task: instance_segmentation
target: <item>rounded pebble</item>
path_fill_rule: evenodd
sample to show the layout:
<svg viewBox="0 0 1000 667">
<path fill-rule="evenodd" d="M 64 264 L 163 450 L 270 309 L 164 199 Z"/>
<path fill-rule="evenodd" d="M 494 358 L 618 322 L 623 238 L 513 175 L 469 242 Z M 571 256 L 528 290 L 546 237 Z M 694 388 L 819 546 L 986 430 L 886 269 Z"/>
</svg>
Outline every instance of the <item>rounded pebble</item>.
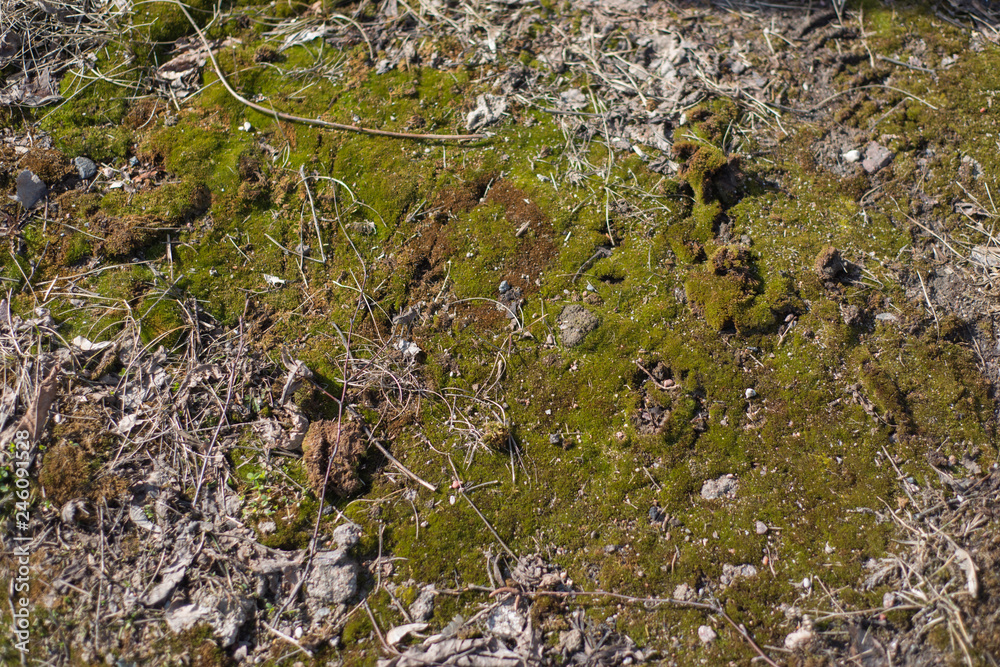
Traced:
<svg viewBox="0 0 1000 667">
<path fill-rule="evenodd" d="M 706 625 L 701 625 L 698 629 L 697 633 L 699 638 L 703 643 L 708 644 L 715 640 L 717 636 L 716 632 L 710 627 Z"/>
<path fill-rule="evenodd" d="M 499 291 L 501 294 L 505 293 L 511 289 L 511 287 L 508 281 L 505 280 L 500 283 L 499 287 Z"/>
<path fill-rule="evenodd" d="M 752 388 L 747 388 L 745 391 L 745 397 L 748 399 L 752 399 L 756 397 L 757 396 L 757 392 Z"/>
<path fill-rule="evenodd" d="M 765 535 L 768 531 L 768 527 L 764 522 L 760 521 L 756 521 L 755 526 L 756 533 L 759 535 Z"/>
<path fill-rule="evenodd" d="M 80 179 L 89 180 L 96 176 L 98 169 L 94 161 L 86 157 L 81 156 L 75 158 L 73 161 L 78 171 Z"/>
<path fill-rule="evenodd" d="M 859 150 L 855 149 L 845 152 L 843 155 L 844 160 L 851 163 L 855 163 L 861 159 L 861 154 Z"/>
</svg>

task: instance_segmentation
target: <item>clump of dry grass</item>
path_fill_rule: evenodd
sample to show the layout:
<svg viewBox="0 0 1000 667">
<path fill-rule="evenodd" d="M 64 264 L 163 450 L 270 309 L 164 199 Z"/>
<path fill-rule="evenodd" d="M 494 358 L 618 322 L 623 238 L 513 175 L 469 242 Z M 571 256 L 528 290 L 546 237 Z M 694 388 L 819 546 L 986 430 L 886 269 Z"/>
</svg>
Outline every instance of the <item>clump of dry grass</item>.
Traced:
<svg viewBox="0 0 1000 667">
<path fill-rule="evenodd" d="M 0 105 L 42 106 L 59 100 L 58 79 L 63 72 L 74 66 L 84 66 L 93 60 L 94 48 L 119 33 L 118 21 L 125 13 L 125 5 L 113 2 L 88 3 L 71 0 L 3 2 L 0 6 L 0 49 Z"/>
<path fill-rule="evenodd" d="M 858 654 L 867 652 L 890 661 L 897 655 L 920 656 L 928 662 L 947 659 L 948 654 L 971 666 L 990 640 L 993 622 L 984 620 L 983 607 L 991 608 L 990 576 L 985 577 L 996 558 L 990 527 L 995 526 L 996 511 L 992 508 L 1000 488 L 1000 472 L 981 473 L 971 457 L 961 463 L 970 475 L 960 475 L 950 462 L 934 468 L 941 484 L 920 486 L 897 470 L 904 495 L 898 498 L 897 507 L 886 506 L 880 517 L 897 525 L 899 534 L 892 554 L 865 563 L 866 575 L 860 587 L 865 590 L 885 589 L 882 607 L 861 612 L 845 612 L 830 593 L 830 601 L 837 611 L 819 612 L 816 621 L 834 625 L 825 635 L 828 642 L 819 652 L 837 656 L 842 651 Z M 839 647 L 834 637 L 842 633 L 839 624 L 846 624 L 850 641 Z M 905 621 L 891 615 L 900 611 L 908 615 Z M 938 640 L 926 641 L 933 634 Z"/>
</svg>

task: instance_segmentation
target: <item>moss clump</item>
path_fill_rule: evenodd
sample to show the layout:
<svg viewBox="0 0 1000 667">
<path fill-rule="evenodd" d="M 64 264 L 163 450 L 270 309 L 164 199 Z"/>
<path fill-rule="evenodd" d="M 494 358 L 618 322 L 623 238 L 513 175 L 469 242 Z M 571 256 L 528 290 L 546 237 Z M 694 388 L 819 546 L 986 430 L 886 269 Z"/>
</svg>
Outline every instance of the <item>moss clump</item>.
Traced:
<svg viewBox="0 0 1000 667">
<path fill-rule="evenodd" d="M 162 128 L 152 134 L 142 146 L 141 153 L 146 159 L 161 162 L 165 170 L 182 177 L 189 177 L 199 181 L 206 181 L 212 174 L 216 165 L 217 154 L 225 140 L 221 127 L 203 127 L 196 123 L 196 118 L 190 117 L 174 126 Z"/>
<path fill-rule="evenodd" d="M 714 146 L 687 141 L 675 143 L 674 148 L 675 155 L 683 161 L 683 168 L 680 174 L 692 189 L 696 203 L 705 203 L 713 198 L 714 194 L 711 190 L 712 181 L 729 162 L 723 152 Z"/>
<path fill-rule="evenodd" d="M 77 233 L 68 236 L 65 240 L 60 263 L 65 266 L 72 266 L 78 264 L 91 254 L 92 250 L 90 240 L 82 234 Z"/>
<path fill-rule="evenodd" d="M 504 450 L 508 447 L 511 435 L 510 428 L 505 424 L 499 421 L 489 421 L 484 427 L 482 433 L 482 443 L 491 450 L 498 451 Z"/>
<path fill-rule="evenodd" d="M 740 172 L 739 156 L 727 154 L 725 148 L 731 126 L 736 122 L 738 116 L 732 104 L 724 104 L 714 111 L 704 106 L 693 112 L 694 125 L 689 128 L 680 128 L 675 132 L 674 155 L 682 164 L 679 175 L 693 196 L 693 204 L 688 216 L 670 226 L 665 237 L 680 262 L 691 263 L 703 260 L 705 256 L 704 246 L 715 238 L 725 218 L 726 209 L 738 203 L 743 194 L 744 179 Z"/>
<path fill-rule="evenodd" d="M 174 300 L 161 297 L 148 297 L 139 304 L 138 311 L 141 315 L 140 326 L 140 337 L 145 345 L 163 345 L 166 349 L 171 350 L 182 340 L 182 333 L 185 326 L 184 312 Z"/>
<path fill-rule="evenodd" d="M 725 145 L 732 134 L 733 126 L 737 123 L 740 113 L 738 106 L 729 98 L 718 98 L 705 105 L 697 106 L 689 112 L 689 120 L 693 125 L 698 136 L 717 145 Z"/>
<path fill-rule="evenodd" d="M 136 3 L 133 7 L 132 21 L 134 28 L 129 34 L 130 39 L 129 47 L 133 54 L 141 62 L 155 57 L 162 62 L 170 58 L 165 57 L 173 43 L 179 38 L 194 32 L 190 22 L 179 7 L 172 3 L 150 0 Z M 211 17 L 212 4 L 206 0 L 192 0 L 186 4 L 193 19 L 202 27 Z"/>
<path fill-rule="evenodd" d="M 151 227 L 161 227 L 155 221 L 172 225 L 182 224 L 206 211 L 210 205 L 213 197 L 206 184 L 189 178 L 180 182 L 163 184 L 151 191 L 140 193 L 131 197 L 118 191 L 111 192 L 102 199 L 101 208 L 105 213 L 115 216 L 145 216 Z M 132 217 L 132 221 L 138 221 L 140 217 Z"/>
<path fill-rule="evenodd" d="M 741 246 L 731 244 L 719 247 L 708 262 L 691 275 L 685 285 L 688 298 L 701 312 L 710 326 L 717 330 L 733 328 L 742 333 L 764 331 L 774 325 L 776 312 L 790 305 L 790 299 L 787 292 L 790 282 L 779 280 L 766 286 L 757 274 L 755 264 L 749 250 Z"/>
</svg>

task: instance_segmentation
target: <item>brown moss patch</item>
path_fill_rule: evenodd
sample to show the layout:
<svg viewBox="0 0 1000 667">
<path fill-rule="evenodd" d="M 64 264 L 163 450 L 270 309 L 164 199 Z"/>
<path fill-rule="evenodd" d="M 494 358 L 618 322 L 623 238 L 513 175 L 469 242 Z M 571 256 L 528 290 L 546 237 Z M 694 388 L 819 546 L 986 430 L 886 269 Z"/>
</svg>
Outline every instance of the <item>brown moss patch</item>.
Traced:
<svg viewBox="0 0 1000 667">
<path fill-rule="evenodd" d="M 490 190 L 486 198 L 486 203 L 499 203 L 505 208 L 505 217 L 518 228 L 527 222 L 532 230 L 538 231 L 542 224 L 548 221 L 539 206 L 535 203 L 525 191 L 515 186 L 509 181 L 501 178 Z"/>
<path fill-rule="evenodd" d="M 143 99 L 138 101 L 130 107 L 123 120 L 123 125 L 129 130 L 134 131 L 151 126 L 156 114 L 164 105 L 153 99 Z"/>
<path fill-rule="evenodd" d="M 535 293 L 538 288 L 535 281 L 549 266 L 557 253 L 556 247 L 553 242 L 554 230 L 548 218 L 527 192 L 515 186 L 509 181 L 503 179 L 494 184 L 486 198 L 486 203 L 497 203 L 503 206 L 505 218 L 511 225 L 510 234 L 513 235 L 526 225 L 528 231 L 524 232 L 516 250 L 508 256 L 504 268 L 504 272 L 510 284 L 521 289 L 524 295 Z"/>
<path fill-rule="evenodd" d="M 406 273 L 410 274 L 410 290 L 416 289 L 418 294 L 422 294 L 431 284 L 443 278 L 446 261 L 455 253 L 455 248 L 448 235 L 446 226 L 436 221 L 430 221 L 419 230 L 411 246 L 401 255 L 399 267 Z"/>
<path fill-rule="evenodd" d="M 19 169 L 27 169 L 35 174 L 48 185 L 57 183 L 75 171 L 62 152 L 54 149 L 33 149 L 23 156 L 19 164 Z"/>
<path fill-rule="evenodd" d="M 62 441 L 44 453 L 38 479 L 47 497 L 59 506 L 74 499 L 86 496 L 90 489 L 91 483 L 90 457 L 84 446 Z"/>
<path fill-rule="evenodd" d="M 493 174 L 484 174 L 460 185 L 443 188 L 437 195 L 433 204 L 434 211 L 439 220 L 446 220 L 471 210 L 477 206 L 494 178 Z"/>
<path fill-rule="evenodd" d="M 111 257 L 128 257 L 145 247 L 152 241 L 155 235 L 150 228 L 155 225 L 156 221 L 148 216 L 125 215 L 121 217 L 109 216 L 102 213 L 95 216 L 92 221 L 91 226 L 98 236 L 103 236 L 103 241 L 95 241 L 96 249 Z"/>
<path fill-rule="evenodd" d="M 363 485 L 356 468 L 367 450 L 367 439 L 359 422 L 350 421 L 320 420 L 311 424 L 303 443 L 305 468 L 311 488 L 320 497 L 323 493 L 326 479 L 325 489 L 341 497 L 347 497 L 361 490 Z M 327 480 L 327 470 L 329 466 L 329 475 Z"/>
</svg>

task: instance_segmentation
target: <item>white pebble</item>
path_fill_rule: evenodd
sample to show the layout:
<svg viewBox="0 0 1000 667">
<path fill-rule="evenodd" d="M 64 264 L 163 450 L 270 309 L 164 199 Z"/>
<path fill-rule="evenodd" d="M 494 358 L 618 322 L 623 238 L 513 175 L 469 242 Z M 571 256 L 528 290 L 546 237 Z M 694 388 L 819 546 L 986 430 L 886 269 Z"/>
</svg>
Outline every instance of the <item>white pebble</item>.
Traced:
<svg viewBox="0 0 1000 667">
<path fill-rule="evenodd" d="M 752 399 L 756 397 L 757 396 L 757 392 L 752 388 L 747 388 L 745 391 L 745 395 L 746 399 Z"/>
<path fill-rule="evenodd" d="M 810 629 L 806 628 L 801 629 L 793 632 L 786 636 L 784 644 L 786 649 L 793 651 L 807 648 L 812 642 L 814 635 Z"/>
<path fill-rule="evenodd" d="M 756 533 L 759 535 L 765 535 L 768 531 L 768 527 L 764 522 L 760 521 L 756 521 L 755 526 Z"/>
<path fill-rule="evenodd" d="M 855 149 L 843 153 L 844 160 L 851 163 L 855 163 L 861 159 L 861 154 L 859 150 Z"/>
<path fill-rule="evenodd" d="M 717 638 L 716 632 L 710 627 L 706 625 L 703 625 L 698 628 L 698 638 L 705 644 L 709 644 Z"/>
</svg>

